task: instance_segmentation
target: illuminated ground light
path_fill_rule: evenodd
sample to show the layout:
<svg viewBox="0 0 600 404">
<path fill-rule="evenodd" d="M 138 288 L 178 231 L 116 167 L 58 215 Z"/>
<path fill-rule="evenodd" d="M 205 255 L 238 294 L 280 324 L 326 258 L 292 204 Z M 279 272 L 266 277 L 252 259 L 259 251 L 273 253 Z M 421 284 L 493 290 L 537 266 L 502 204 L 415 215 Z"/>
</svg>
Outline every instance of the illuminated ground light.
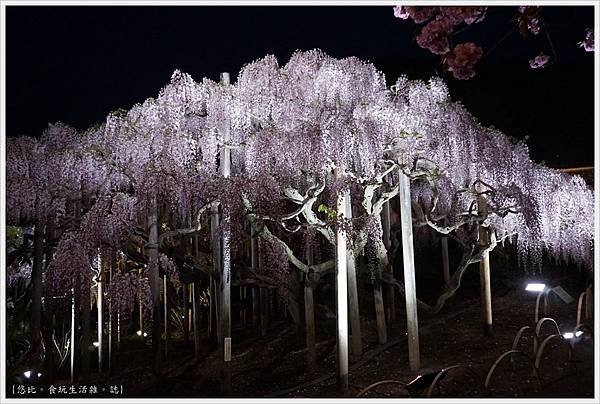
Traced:
<svg viewBox="0 0 600 404">
<path fill-rule="evenodd" d="M 142 331 L 140 330 L 138 330 L 137 333 L 138 336 L 142 336 Z M 145 331 L 143 334 L 144 337 L 147 337 L 147 333 Z"/>
<path fill-rule="evenodd" d="M 564 334 L 563 333 L 563 338 L 566 339 L 571 339 L 580 337 L 583 333 L 582 331 L 578 331 L 574 333 L 570 332 L 568 332 Z"/>
<path fill-rule="evenodd" d="M 27 378 L 30 378 L 31 374 L 31 371 L 26 371 L 22 374 Z"/>
<path fill-rule="evenodd" d="M 98 341 L 94 341 L 93 344 L 93 346 L 97 348 L 98 346 L 99 348 L 99 342 Z"/>
<path fill-rule="evenodd" d="M 528 291 L 537 292 L 541 292 L 545 290 L 546 286 L 545 284 L 541 283 L 530 283 L 526 286 L 525 290 Z"/>
</svg>

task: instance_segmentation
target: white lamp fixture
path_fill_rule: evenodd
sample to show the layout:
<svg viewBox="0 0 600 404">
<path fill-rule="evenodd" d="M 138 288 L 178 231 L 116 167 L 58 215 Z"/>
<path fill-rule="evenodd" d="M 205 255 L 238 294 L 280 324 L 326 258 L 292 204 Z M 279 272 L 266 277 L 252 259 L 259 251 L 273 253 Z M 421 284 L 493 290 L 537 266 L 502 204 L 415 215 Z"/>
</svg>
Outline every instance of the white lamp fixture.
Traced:
<svg viewBox="0 0 600 404">
<path fill-rule="evenodd" d="M 528 283 L 525 289 L 526 291 L 537 292 L 541 292 L 545 290 L 546 286 L 545 284 L 541 283 Z"/>
<path fill-rule="evenodd" d="M 31 374 L 31 371 L 27 370 L 29 371 L 25 371 L 23 374 L 26 378 L 30 378 Z"/>
<path fill-rule="evenodd" d="M 98 341 L 94 341 L 93 344 L 93 346 L 97 348 L 98 346 L 99 348 L 99 342 Z"/>
<path fill-rule="evenodd" d="M 575 338 L 580 337 L 583 333 L 582 331 L 578 331 L 574 333 L 570 332 L 568 332 L 564 334 L 563 333 L 563 338 L 566 339 L 573 339 L 575 336 Z"/>
</svg>

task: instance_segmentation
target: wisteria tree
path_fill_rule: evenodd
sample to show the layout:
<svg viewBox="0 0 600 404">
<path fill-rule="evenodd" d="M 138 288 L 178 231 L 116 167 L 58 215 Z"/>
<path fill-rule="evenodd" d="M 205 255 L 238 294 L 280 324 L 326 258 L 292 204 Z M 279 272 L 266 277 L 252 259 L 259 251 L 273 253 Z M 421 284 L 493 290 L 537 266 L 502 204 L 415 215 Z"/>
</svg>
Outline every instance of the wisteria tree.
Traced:
<svg viewBox="0 0 600 404">
<path fill-rule="evenodd" d="M 195 80 L 177 70 L 158 96 L 124 111 L 114 111 L 103 123 L 80 133 L 62 124 L 51 125 L 39 140 L 23 137 L 8 141 L 7 190 L 8 223 L 19 226 L 34 226 L 32 330 L 34 341 L 40 333 L 43 289 L 47 308 L 72 296 L 82 319 L 82 375 L 89 373 L 90 299 L 95 296 L 98 315 L 99 364 L 102 368 L 103 296 L 108 298 L 109 323 L 128 319 L 136 305 L 152 319 L 153 370 L 160 383 L 163 359 L 162 340 L 167 344 L 169 315 L 160 315 L 168 301 L 169 279 L 176 292 L 193 284 L 194 301 L 199 300 L 199 279 L 208 279 L 223 364 L 224 390 L 228 389 L 231 331 L 230 284 L 275 286 L 288 301 L 295 322 L 300 323 L 299 302 L 304 301 L 309 367 L 315 356 L 313 290 L 325 274 L 335 272 L 338 313 L 338 350 L 341 380 L 347 384 L 347 315 L 352 331 L 351 351 L 358 357 L 362 352 L 358 298 L 361 271 L 368 271 L 375 309 L 380 344 L 387 339 L 382 284 L 393 284 L 398 292 L 414 297 L 414 287 L 394 277 L 392 245 L 399 241 L 390 235 L 389 202 L 398 196 L 412 200 L 413 226 L 426 226 L 457 241 L 464 255 L 434 306 L 419 301 L 419 308 L 436 314 L 459 287 L 468 265 L 479 262 L 489 300 L 489 252 L 505 241 L 515 243 L 523 267 L 538 268 L 544 255 L 592 270 L 593 247 L 593 193 L 581 180 L 531 162 L 525 144 L 514 144 L 501 132 L 484 127 L 459 104 L 451 102 L 446 85 L 437 78 L 427 83 L 400 78 L 392 88 L 387 88 L 384 77 L 374 66 L 354 58 L 337 60 L 319 51 L 297 52 L 284 67 L 271 55 L 243 67 L 236 83 Z M 295 293 L 287 281 L 299 273 L 305 293 Z M 474 23 L 485 12 L 479 9 L 460 16 Z M 74 358 L 74 323 L 72 319 L 71 352 Z M 54 251 L 44 254 L 44 245 L 56 244 Z M 197 354 L 199 323 L 194 320 Z M 250 258 L 244 251 L 245 242 L 251 242 Z M 361 255 L 366 257 L 366 268 L 358 264 Z M 160 302 L 163 276 L 163 308 Z M 486 322 L 491 326 L 491 307 Z"/>
</svg>

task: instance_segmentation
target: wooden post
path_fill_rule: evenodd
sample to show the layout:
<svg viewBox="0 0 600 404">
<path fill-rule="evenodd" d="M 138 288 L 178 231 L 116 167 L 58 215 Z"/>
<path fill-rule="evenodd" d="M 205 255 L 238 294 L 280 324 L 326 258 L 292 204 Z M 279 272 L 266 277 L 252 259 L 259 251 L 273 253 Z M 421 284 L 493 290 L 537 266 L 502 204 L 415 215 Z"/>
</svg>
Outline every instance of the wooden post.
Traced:
<svg viewBox="0 0 600 404">
<path fill-rule="evenodd" d="M 198 309 L 199 305 L 198 288 L 197 282 L 193 282 L 191 285 L 192 303 L 192 309 L 194 340 L 194 347 L 195 359 L 198 360 L 200 356 L 200 343 L 199 316 Z"/>
<path fill-rule="evenodd" d="M 109 375 L 112 375 L 113 365 L 112 360 L 113 362 L 113 335 L 114 329 L 113 324 L 112 301 L 113 300 L 109 300 L 108 315 L 108 367 Z"/>
<path fill-rule="evenodd" d="M 383 242 L 387 252 L 389 252 L 391 245 L 391 222 L 389 201 L 383 205 L 382 216 Z M 385 307 L 386 317 L 388 324 L 395 320 L 396 315 L 395 308 L 395 295 L 394 286 L 391 284 L 386 284 L 386 299 L 387 303 Z M 393 262 L 390 261 L 386 270 L 390 272 L 393 278 Z"/>
<path fill-rule="evenodd" d="M 484 334 L 489 336 L 492 335 L 492 327 L 493 323 L 492 312 L 491 291 L 490 270 L 489 251 L 485 251 L 482 256 L 479 266 L 480 270 L 480 282 L 481 302 Z M 487 205 L 486 198 L 480 193 L 484 191 L 481 183 L 476 184 L 478 214 L 484 217 L 487 215 Z M 486 249 L 489 244 L 489 237 L 488 228 L 480 224 L 478 229 L 479 235 L 479 245 Z"/>
<path fill-rule="evenodd" d="M 90 355 L 89 348 L 91 345 L 90 337 L 91 309 L 91 300 L 90 295 L 92 292 L 90 278 L 84 277 L 84 283 L 80 307 L 81 313 L 81 344 L 80 346 L 81 362 L 80 372 L 82 377 L 81 382 L 86 383 L 88 382 L 90 373 Z"/>
<path fill-rule="evenodd" d="M 141 289 L 140 291 L 140 295 L 138 305 L 139 303 L 139 326 L 140 338 L 142 342 L 143 344 L 144 342 L 144 334 L 143 313 L 143 307 L 141 293 Z M 141 269 L 140 267 L 138 272 L 140 280 L 141 280 L 142 276 L 142 267 Z"/>
<path fill-rule="evenodd" d="M 267 290 L 264 288 L 259 288 L 260 314 L 260 332 L 263 337 L 267 335 L 268 331 L 269 322 L 268 313 L 268 300 Z M 262 259 L 260 252 L 261 250 L 260 246 L 262 241 L 258 238 L 258 247 L 257 251 L 258 259 L 257 257 L 259 270 L 262 270 L 263 266 Z"/>
<path fill-rule="evenodd" d="M 96 303 L 97 309 L 97 322 L 98 362 L 98 369 L 100 374 L 102 371 L 102 364 L 103 332 L 103 267 L 105 264 L 102 256 L 99 253 L 98 258 L 98 268 L 99 270 L 97 282 L 97 299 Z"/>
<path fill-rule="evenodd" d="M 448 250 L 448 238 L 446 235 L 442 235 L 441 240 L 442 253 L 443 273 L 443 277 L 445 285 L 449 285 L 448 284 L 450 277 L 449 253 Z"/>
<path fill-rule="evenodd" d="M 200 285 L 199 281 L 195 281 L 190 285 L 192 296 L 192 322 L 193 320 L 192 328 L 194 332 L 195 359 L 199 359 L 200 351 L 200 330 L 201 326 L 200 307 Z M 197 258 L 199 258 L 199 237 L 197 234 L 193 236 L 192 250 L 193 248 L 193 255 Z M 212 283 L 213 278 L 210 276 L 210 280 Z M 218 214 L 217 217 L 218 220 Z"/>
<path fill-rule="evenodd" d="M 221 300 L 221 320 L 223 355 L 223 393 L 228 396 L 231 392 L 231 371 L 230 367 L 231 355 L 231 275 L 229 213 L 223 210 L 223 221 L 222 248 L 221 255 L 222 259 Z M 220 173 L 225 178 L 229 178 L 231 171 L 231 155 L 229 145 L 227 144 L 230 138 L 230 128 L 228 126 L 223 128 L 223 139 L 225 143 L 221 149 L 220 158 Z M 230 74 L 225 72 L 220 75 L 221 83 L 225 86 L 229 86 L 230 82 Z"/>
<path fill-rule="evenodd" d="M 259 295 L 257 287 L 252 287 L 252 317 L 253 329 L 256 331 L 258 328 L 260 321 Z M 251 234 L 251 239 L 250 252 L 251 258 L 251 267 L 253 271 L 258 271 L 258 241 L 256 233 L 252 227 Z"/>
<path fill-rule="evenodd" d="M 585 294 L 585 317 L 584 315 L 585 320 L 590 321 L 593 319 L 593 315 L 594 303 L 592 287 L 591 285 L 586 288 Z"/>
<path fill-rule="evenodd" d="M 356 258 L 352 249 L 353 248 L 347 248 L 347 270 L 349 305 L 350 322 L 352 334 L 351 339 L 351 349 L 352 355 L 356 360 L 362 356 L 362 341 L 360 321 L 359 302 L 356 269 Z M 345 197 L 345 212 L 348 219 L 352 219 L 352 212 L 351 197 L 348 192 Z"/>
<path fill-rule="evenodd" d="M 214 296 L 215 298 L 214 282 L 212 278 L 213 277 L 209 277 L 208 300 L 208 334 L 210 338 L 213 338 L 215 333 L 214 326 L 214 322 L 213 320 L 214 316 L 213 314 L 215 309 Z"/>
<path fill-rule="evenodd" d="M 276 318 L 274 314 L 273 305 L 273 293 L 271 289 L 268 289 L 266 290 L 267 294 L 267 299 L 268 313 L 268 317 L 272 320 L 276 320 Z"/>
<path fill-rule="evenodd" d="M 239 286 L 238 290 L 240 306 L 239 313 L 239 320 L 241 325 L 245 325 L 245 312 L 244 305 L 245 291 L 243 286 Z"/>
<path fill-rule="evenodd" d="M 336 280 L 337 302 L 337 340 L 338 362 L 338 387 L 342 393 L 348 392 L 348 290 L 347 251 L 347 236 L 345 230 L 338 228 L 336 232 Z M 337 206 L 338 217 L 343 220 L 346 216 L 346 198 L 345 193 L 338 195 Z"/>
<path fill-rule="evenodd" d="M 168 333 L 169 326 L 168 303 L 168 282 L 166 273 L 163 277 L 163 296 L 164 318 L 164 335 L 165 333 L 164 349 L 165 361 L 168 361 L 168 346 L 169 342 Z"/>
<path fill-rule="evenodd" d="M 40 348 L 41 342 L 42 295 L 42 278 L 44 255 L 44 225 L 38 220 L 35 224 L 34 229 L 33 262 L 31 272 L 32 297 L 31 304 L 31 341 L 33 346 L 33 350 Z"/>
<path fill-rule="evenodd" d="M 44 318 L 41 318 L 41 331 L 42 340 L 45 346 L 52 346 L 52 337 L 54 333 L 55 324 L 54 305 L 48 304 L 44 306 L 46 311 Z M 55 223 L 53 217 L 48 217 L 45 230 L 45 246 L 44 253 L 45 257 L 44 266 L 46 272 L 53 259 L 54 250 L 53 243 L 55 239 Z M 47 352 L 44 356 L 43 366 L 46 370 L 46 374 L 42 376 L 47 380 L 54 380 L 55 370 L 55 354 L 52 352 Z M 15 302 L 18 295 L 19 295 L 18 288 L 15 288 Z M 66 212 L 70 210 L 70 207 L 65 207 Z"/>
<path fill-rule="evenodd" d="M 109 291 L 108 324 L 108 367 L 109 375 L 112 375 L 113 369 L 113 363 L 114 357 L 113 353 L 114 337 L 116 329 L 114 326 L 114 317 L 112 307 L 113 307 L 112 303 L 114 296 L 110 296 L 110 285 L 113 279 L 113 269 L 116 269 L 117 263 L 116 253 L 113 251 L 110 256 L 110 262 L 109 266 L 108 279 L 107 283 L 109 286 L 108 293 Z"/>
<path fill-rule="evenodd" d="M 411 371 L 417 371 L 420 367 L 419 339 L 418 328 L 418 320 L 415 277 L 413 235 L 412 230 L 412 220 L 410 186 L 410 178 L 400 171 L 399 178 L 399 199 L 400 201 L 403 255 L 406 309 L 407 317 L 407 330 L 408 340 L 409 362 Z"/>
<path fill-rule="evenodd" d="M 222 274 L 221 257 L 221 241 L 218 235 L 219 219 L 219 212 L 218 207 L 211 207 L 211 233 L 213 253 L 213 270 L 214 274 Z M 222 346 L 221 334 L 222 326 L 219 320 L 221 316 L 219 310 L 220 305 L 219 301 L 221 293 L 218 293 L 217 287 L 215 279 L 211 278 L 211 302 L 214 310 L 216 323 L 214 327 L 216 332 L 218 344 Z"/>
<path fill-rule="evenodd" d="M 160 297 L 160 279 L 158 257 L 158 223 L 157 202 L 156 197 L 152 197 L 148 209 L 148 243 L 147 247 L 148 253 L 148 261 L 152 302 L 153 314 L 152 341 L 152 350 L 154 357 L 154 363 L 153 370 L 159 384 L 160 378 L 162 364 L 161 333 L 160 320 L 161 316 Z"/>
<path fill-rule="evenodd" d="M 70 342 L 70 380 L 72 385 L 74 382 L 74 369 L 75 355 L 76 343 L 75 345 L 76 337 L 75 314 L 75 292 L 73 288 L 71 288 L 71 319 Z"/>
<path fill-rule="evenodd" d="M 185 283 L 182 286 L 183 313 L 183 339 L 186 346 L 189 342 L 189 292 L 189 284 Z"/>
<path fill-rule="evenodd" d="M 120 311 L 117 311 L 117 349 L 121 348 L 120 347 L 121 337 L 121 326 L 120 315 Z"/>
<path fill-rule="evenodd" d="M 310 268 L 313 264 L 313 257 L 312 246 L 308 242 L 305 253 L 307 264 L 309 268 L 308 272 L 305 274 L 304 285 L 304 302 L 305 314 L 306 334 L 307 356 L 307 373 L 313 373 L 316 368 L 316 333 L 314 313 L 313 286 L 310 277 Z"/>
</svg>

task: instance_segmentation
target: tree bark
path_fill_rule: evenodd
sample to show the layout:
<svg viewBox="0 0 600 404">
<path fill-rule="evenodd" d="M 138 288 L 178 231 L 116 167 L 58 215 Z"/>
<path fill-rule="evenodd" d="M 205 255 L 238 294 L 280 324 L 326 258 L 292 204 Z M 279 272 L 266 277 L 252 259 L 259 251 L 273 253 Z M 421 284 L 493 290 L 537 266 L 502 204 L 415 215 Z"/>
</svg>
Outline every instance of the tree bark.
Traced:
<svg viewBox="0 0 600 404">
<path fill-rule="evenodd" d="M 382 287 L 380 279 L 375 279 L 373 286 L 374 302 L 376 314 L 376 323 L 378 339 L 379 344 L 383 345 L 387 343 L 387 333 L 385 317 L 385 313 L 383 299 Z"/>
<path fill-rule="evenodd" d="M 391 225 L 390 210 L 389 201 L 383 205 L 382 215 L 383 242 L 387 251 L 389 251 L 391 247 L 391 231 L 390 233 Z M 396 317 L 394 287 L 390 284 L 386 284 L 386 319 L 388 324 L 394 321 Z M 390 260 L 386 269 L 391 275 L 393 278 L 393 263 Z"/>
<path fill-rule="evenodd" d="M 447 285 L 449 284 L 450 276 L 449 253 L 448 248 L 448 238 L 445 234 L 441 238 L 442 256 L 443 270 L 443 274 L 444 284 Z"/>
<path fill-rule="evenodd" d="M 304 304 L 305 312 L 306 334 L 307 356 L 307 371 L 309 374 L 314 372 L 316 368 L 316 333 L 314 313 L 313 286 L 310 277 L 310 270 L 309 273 L 305 274 L 304 285 Z M 311 244 L 306 244 L 306 255 L 307 265 L 310 267 L 313 263 L 313 254 Z"/>
</svg>

